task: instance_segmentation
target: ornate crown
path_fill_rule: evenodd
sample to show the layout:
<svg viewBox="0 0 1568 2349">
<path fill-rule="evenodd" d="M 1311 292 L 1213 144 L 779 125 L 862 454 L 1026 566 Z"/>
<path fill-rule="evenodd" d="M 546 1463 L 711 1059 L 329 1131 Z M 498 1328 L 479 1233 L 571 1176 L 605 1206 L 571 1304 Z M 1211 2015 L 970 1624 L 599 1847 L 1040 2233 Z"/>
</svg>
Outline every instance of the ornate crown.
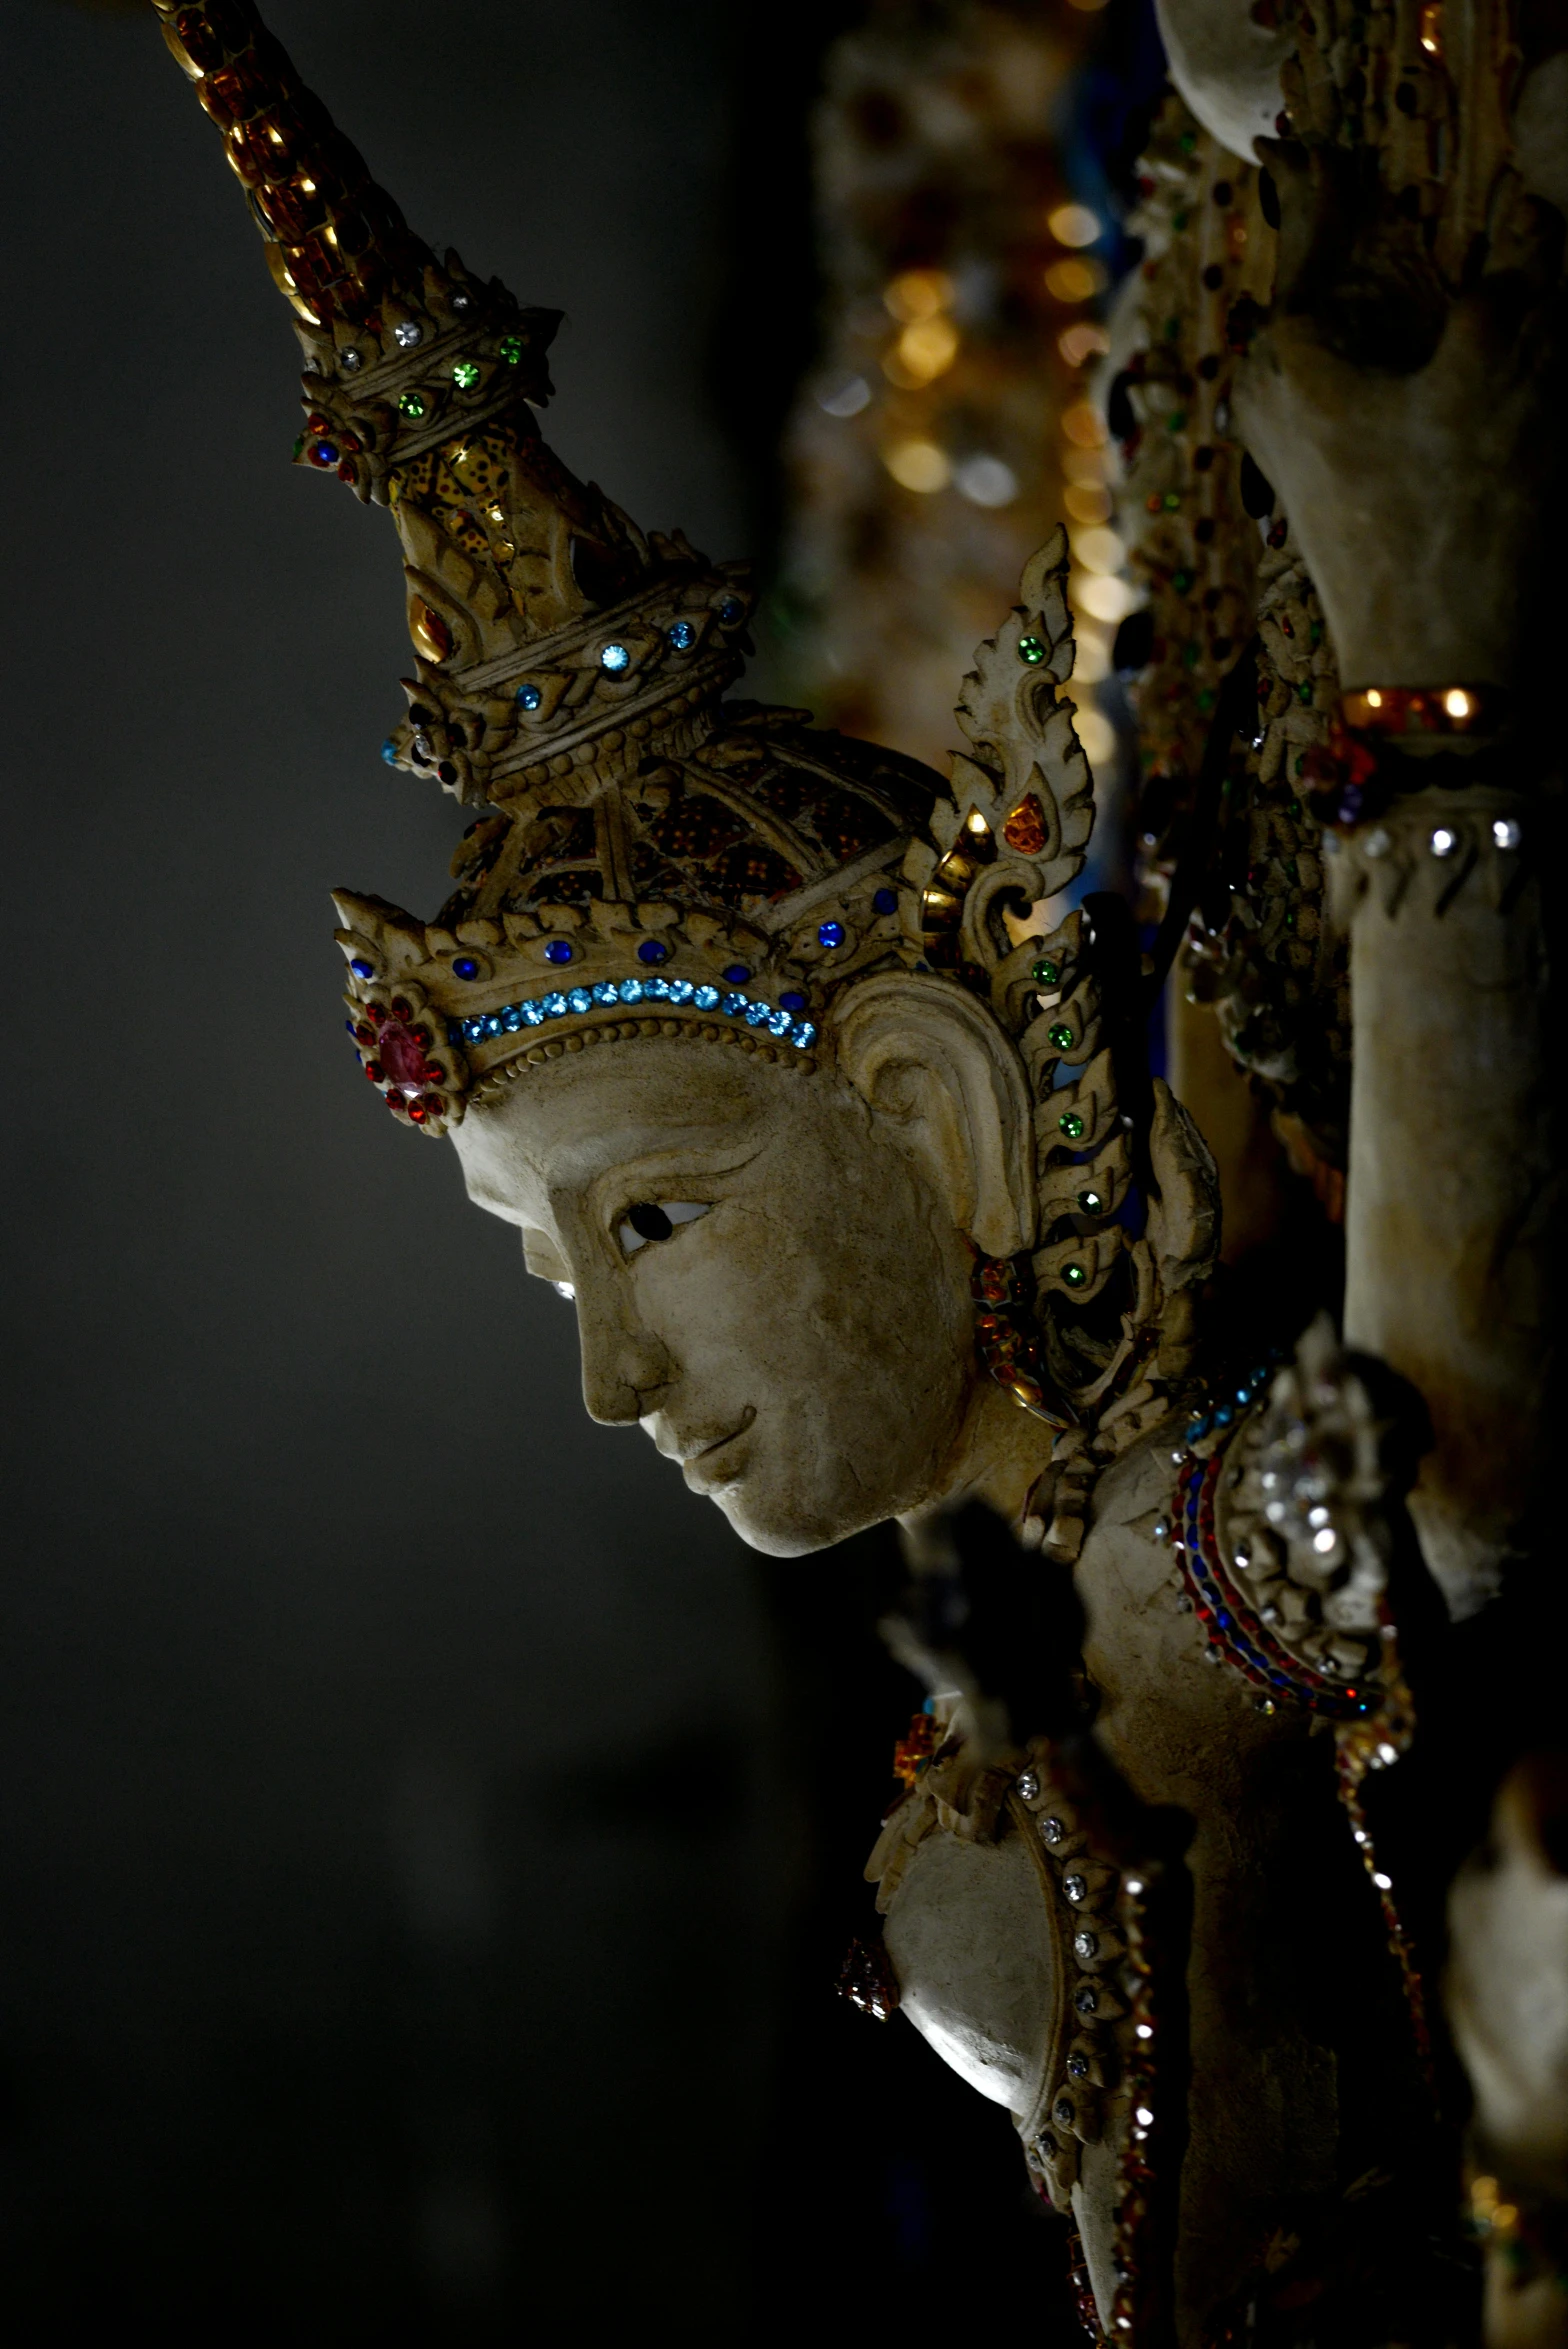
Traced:
<svg viewBox="0 0 1568 2349">
<path fill-rule="evenodd" d="M 1034 1105 L 1038 1211 L 1032 1252 L 976 1274 L 987 1361 L 1020 1402 L 1052 1419 L 1047 1387 L 1096 1407 L 1148 1399 L 1162 1302 L 1198 1276 L 1207 1240 L 1182 1248 L 1123 1213 L 1152 1119 L 1123 1114 L 1116 1072 L 1142 1028 L 1136 966 L 1079 910 L 1046 939 L 1029 933 L 1030 911 L 1079 876 L 1093 819 L 1092 782 L 1061 687 L 1074 666 L 1062 531 L 1025 571 L 1022 604 L 978 653 L 956 714 L 971 751 L 955 759 L 952 786 L 906 757 L 809 727 L 805 713 L 720 702 L 741 667 L 752 596 L 740 566 L 711 566 L 679 537 L 646 536 L 598 490 L 578 483 L 544 446 L 533 411 L 550 393 L 543 358 L 557 322 L 421 245 L 243 0 L 154 1 L 167 39 L 225 138 L 307 353 L 299 460 L 390 509 L 403 546 L 417 672 L 386 756 L 481 809 L 454 858 L 456 889 L 430 924 L 374 898 L 339 894 L 350 1026 L 365 1070 L 399 1119 L 437 1136 L 489 1094 L 584 1044 L 691 1031 L 798 1063 L 827 1035 L 848 983 L 882 970 L 925 971 L 983 996 L 1017 1044 Z"/>
</svg>

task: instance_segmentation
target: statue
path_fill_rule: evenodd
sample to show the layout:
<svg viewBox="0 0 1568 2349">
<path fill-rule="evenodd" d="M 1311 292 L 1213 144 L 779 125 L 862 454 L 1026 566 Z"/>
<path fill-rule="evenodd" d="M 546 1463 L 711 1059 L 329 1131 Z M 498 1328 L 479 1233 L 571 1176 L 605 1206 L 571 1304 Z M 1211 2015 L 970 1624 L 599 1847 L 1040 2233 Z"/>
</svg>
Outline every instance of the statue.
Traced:
<svg viewBox="0 0 1568 2349">
<path fill-rule="evenodd" d="M 918 1575 L 905 1644 L 932 1694 L 900 1757 L 909 1795 L 886 1824 L 871 1871 L 886 1944 L 862 1954 L 850 1986 L 874 2012 L 898 2005 L 959 2071 L 1011 2114 L 1040 2192 L 1082 2239 L 1083 2310 L 1102 2338 L 1301 2339 L 1290 2310 L 1312 2304 L 1324 2339 L 1438 2339 L 1420 1960 L 1374 1840 L 1374 1787 L 1408 1749 L 1413 1707 L 1400 1648 L 1411 1548 L 1402 1497 L 1419 1472 L 1420 1412 L 1323 1323 L 1274 1359 L 1227 1360 L 1205 1336 L 1219 1185 L 1206 1140 L 1143 1048 L 1165 966 L 1186 924 L 1183 884 L 1153 950 L 1143 954 L 1127 907 L 1095 895 L 1055 920 L 1045 912 L 1080 873 L 1094 791 L 1063 692 L 1074 666 L 1061 532 L 1029 563 L 1017 606 L 975 654 L 951 780 L 870 745 L 815 730 L 803 713 L 724 701 L 746 653 L 752 593 L 745 571 L 644 531 L 544 442 L 551 314 L 424 247 L 301 84 L 246 0 L 153 1 L 261 225 L 306 356 L 305 424 L 296 455 L 390 512 L 402 546 L 415 670 L 388 764 L 427 777 L 477 812 L 454 860 L 454 890 L 431 921 L 343 891 L 347 1022 L 365 1078 L 395 1122 L 458 1150 L 471 1198 L 520 1229 L 528 1269 L 575 1300 L 588 1409 L 608 1423 L 638 1422 L 746 1540 L 795 1557 L 895 1517 Z M 1452 1389 L 1401 1347 L 1402 1240 L 1380 1228 L 1375 1148 L 1416 1146 L 1374 1095 L 1353 1109 L 1348 1326 L 1420 1387 L 1442 1434 Z M 985 1503 L 1016 1537 L 990 1585 L 1036 1595 L 1051 1616 L 1038 1687 L 1013 1693 L 964 1632 L 973 1519 Z M 1429 1563 L 1468 1604 L 1515 1531 L 1479 1507 L 1440 1445 L 1437 1484 L 1413 1492 Z M 1489 797 L 1463 802 L 1464 874 L 1519 837 Z M 1428 919 L 1449 871 L 1433 837 L 1399 902 Z M 1339 851 L 1374 890 L 1375 839 L 1352 824 Z M 1242 712 L 1224 679 L 1214 723 L 1225 755 Z"/>
</svg>

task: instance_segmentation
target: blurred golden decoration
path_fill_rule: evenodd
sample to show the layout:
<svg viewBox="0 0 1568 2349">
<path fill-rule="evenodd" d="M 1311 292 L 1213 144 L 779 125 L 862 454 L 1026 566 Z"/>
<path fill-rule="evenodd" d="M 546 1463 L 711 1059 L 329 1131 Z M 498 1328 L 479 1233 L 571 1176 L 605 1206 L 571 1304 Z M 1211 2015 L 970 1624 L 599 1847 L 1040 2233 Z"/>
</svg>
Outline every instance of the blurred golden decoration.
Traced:
<svg viewBox="0 0 1568 2349">
<path fill-rule="evenodd" d="M 1057 207 L 1048 215 L 1047 226 L 1052 236 L 1062 245 L 1076 249 L 1095 244 L 1103 233 L 1103 225 L 1098 216 L 1089 207 L 1076 203 L 1069 203 Z"/>
<path fill-rule="evenodd" d="M 1083 320 L 1074 323 L 1063 330 L 1057 341 L 1058 352 L 1067 365 L 1074 370 L 1084 367 L 1092 358 L 1106 355 L 1110 348 L 1109 337 L 1104 327 L 1093 321 Z"/>
<path fill-rule="evenodd" d="M 894 444 L 885 451 L 883 460 L 888 472 L 901 487 L 920 494 L 931 494 L 945 488 L 953 477 L 948 457 L 935 443 L 924 439 L 910 439 Z"/>
<path fill-rule="evenodd" d="M 1425 0 L 1419 15 L 1419 40 L 1422 50 L 1435 58 L 1441 58 L 1443 51 L 1443 12 L 1441 0 Z"/>
<path fill-rule="evenodd" d="M 951 306 L 955 291 L 953 281 L 943 270 L 916 269 L 903 272 L 889 283 L 883 294 L 884 305 L 893 317 L 904 324 L 932 319 Z"/>
<path fill-rule="evenodd" d="M 1057 261 L 1044 271 L 1044 283 L 1047 290 L 1056 300 L 1065 303 L 1075 303 L 1089 300 L 1103 290 L 1107 282 L 1105 269 L 1098 261 L 1072 257 Z"/>
<path fill-rule="evenodd" d="M 1065 410 L 1061 419 L 1060 429 L 1065 439 L 1079 449 L 1094 450 L 1104 446 L 1107 436 L 1105 423 L 1097 406 L 1087 399 L 1080 399 Z"/>
</svg>

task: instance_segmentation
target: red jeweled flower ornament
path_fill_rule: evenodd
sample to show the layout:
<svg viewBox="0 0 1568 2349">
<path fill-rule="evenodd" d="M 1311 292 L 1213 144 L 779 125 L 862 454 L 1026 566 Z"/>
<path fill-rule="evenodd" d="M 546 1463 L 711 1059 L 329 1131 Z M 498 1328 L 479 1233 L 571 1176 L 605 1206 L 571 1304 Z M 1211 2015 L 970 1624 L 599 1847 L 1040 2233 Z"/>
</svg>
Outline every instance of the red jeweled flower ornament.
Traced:
<svg viewBox="0 0 1568 2349">
<path fill-rule="evenodd" d="M 389 998 L 350 999 L 350 1028 L 366 1078 L 379 1087 L 388 1108 L 400 1119 L 432 1135 L 440 1135 L 456 1120 L 467 1077 L 466 1062 L 447 1038 L 445 1020 L 429 1004 L 422 990 L 411 984 Z"/>
</svg>

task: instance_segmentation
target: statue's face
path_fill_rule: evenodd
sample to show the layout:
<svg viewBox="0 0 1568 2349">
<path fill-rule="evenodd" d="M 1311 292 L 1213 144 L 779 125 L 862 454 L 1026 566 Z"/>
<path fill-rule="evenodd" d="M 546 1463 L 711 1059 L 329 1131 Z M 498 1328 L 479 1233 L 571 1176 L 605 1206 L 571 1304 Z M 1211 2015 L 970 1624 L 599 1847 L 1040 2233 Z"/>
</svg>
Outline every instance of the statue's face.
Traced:
<svg viewBox="0 0 1568 2349">
<path fill-rule="evenodd" d="M 891 1124 L 836 1074 L 758 1064 L 730 1045 L 643 1039 L 596 1046 L 516 1080 L 504 1099 L 471 1112 L 454 1134 L 471 1198 L 522 1229 L 528 1270 L 575 1292 L 587 1410 L 605 1424 L 638 1421 L 693 1489 L 716 1500 L 745 1541 L 773 1555 L 800 1555 L 940 1496 L 961 1453 L 977 1383 L 967 1246 L 933 1177 Z"/>
</svg>

